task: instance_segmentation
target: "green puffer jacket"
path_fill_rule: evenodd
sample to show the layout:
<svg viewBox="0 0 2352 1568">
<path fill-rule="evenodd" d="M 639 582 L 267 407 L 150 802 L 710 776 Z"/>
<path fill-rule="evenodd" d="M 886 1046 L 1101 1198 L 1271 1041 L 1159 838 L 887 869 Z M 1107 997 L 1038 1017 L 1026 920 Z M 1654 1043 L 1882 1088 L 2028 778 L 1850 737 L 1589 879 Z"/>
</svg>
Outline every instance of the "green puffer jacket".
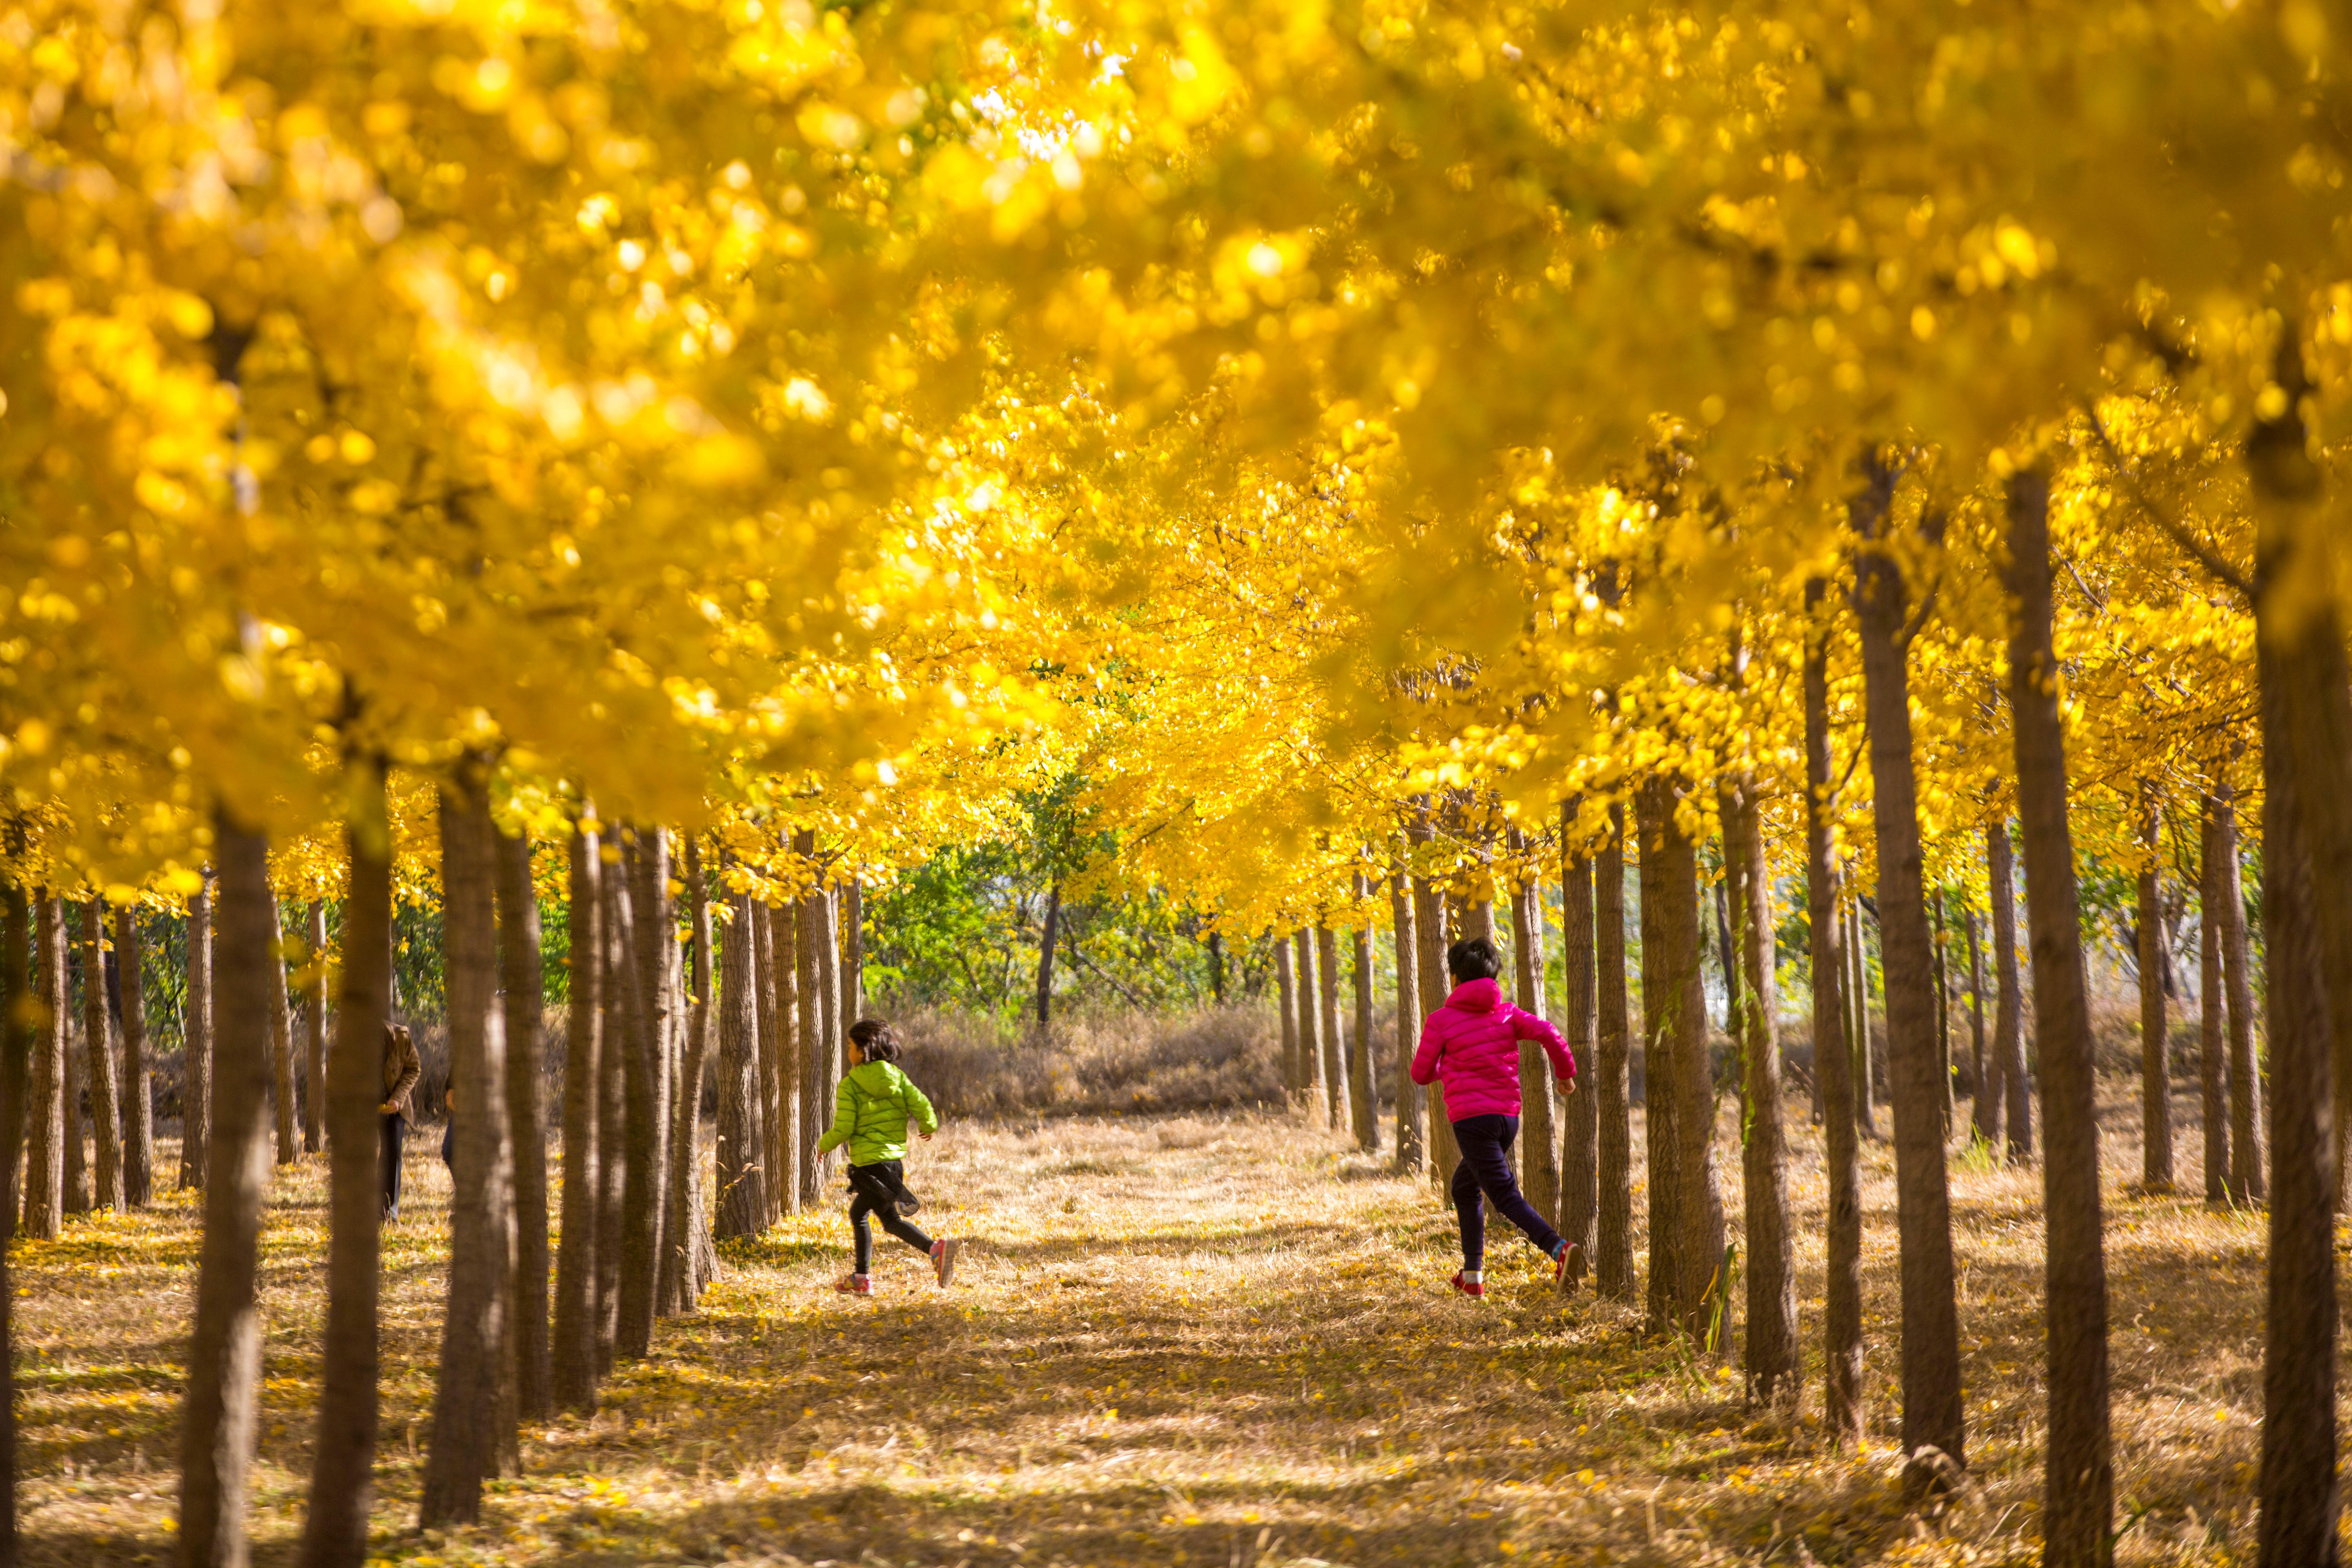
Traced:
<svg viewBox="0 0 2352 1568">
<path fill-rule="evenodd" d="M 837 1085 L 835 1115 L 832 1126 L 820 1141 L 819 1152 L 826 1152 L 845 1142 L 850 1146 L 850 1163 L 860 1166 L 905 1158 L 908 1122 L 911 1120 L 927 1134 L 938 1130 L 939 1117 L 928 1099 L 895 1064 L 873 1060 L 853 1068 Z"/>
</svg>

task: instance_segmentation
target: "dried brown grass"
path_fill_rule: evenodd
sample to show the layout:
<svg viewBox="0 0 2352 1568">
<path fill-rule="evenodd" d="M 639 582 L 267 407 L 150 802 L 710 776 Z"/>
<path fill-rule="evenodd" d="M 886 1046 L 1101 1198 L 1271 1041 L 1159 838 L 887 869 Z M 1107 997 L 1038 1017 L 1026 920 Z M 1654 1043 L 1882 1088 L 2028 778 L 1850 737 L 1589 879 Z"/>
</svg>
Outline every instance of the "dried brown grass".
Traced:
<svg viewBox="0 0 2352 1568">
<path fill-rule="evenodd" d="M 493 1489 L 485 1527 L 452 1536 L 413 1534 L 418 1454 L 427 1440 L 447 1188 L 427 1135 L 412 1142 L 409 1215 L 388 1234 L 384 1438 L 374 1552 L 392 1563 L 1050 1564 L 2024 1563 L 2038 1558 L 2041 1241 L 2038 1174 L 1963 1160 L 1954 1169 L 1972 1482 L 1958 1502 L 1915 1512 L 1895 1487 L 1895 1290 L 1891 1151 L 1865 1150 L 1870 1439 L 1859 1452 L 1829 1448 L 1818 1427 L 1822 1180 L 1816 1133 L 1792 1118 L 1808 1413 L 1793 1421 L 1747 1408 L 1735 1373 L 1641 1338 L 1633 1309 L 1551 1297 L 1531 1248 L 1498 1240 L 1484 1305 L 1450 1296 L 1454 1230 L 1427 1185 L 1279 1112 L 976 1123 L 955 1120 L 911 1162 L 926 1226 L 972 1238 L 958 1289 L 935 1292 L 921 1260 L 885 1239 L 875 1300 L 847 1302 L 826 1288 L 845 1252 L 845 1225 L 832 1208 L 794 1218 L 733 1257 L 701 1315 L 663 1326 L 654 1358 L 619 1371 L 594 1416 L 530 1429 L 521 1475 Z M 2258 1430 L 2263 1220 L 2137 1193 L 2136 1087 L 2114 1082 L 2105 1100 L 2121 1562 L 2219 1564 L 2249 1556 Z M 177 1196 L 144 1215 L 76 1223 L 58 1244 L 18 1244 L 27 1562 L 85 1563 L 165 1560 L 194 1213 Z M 280 1173 L 265 1241 L 268 1378 L 252 1515 L 262 1564 L 292 1561 L 319 1376 L 322 1169 L 313 1161 Z M 1723 1169 L 1735 1227 L 1740 1200 L 1727 1106 Z M 2194 1130 L 2179 1141 L 2182 1176 L 2198 1170 Z"/>
</svg>

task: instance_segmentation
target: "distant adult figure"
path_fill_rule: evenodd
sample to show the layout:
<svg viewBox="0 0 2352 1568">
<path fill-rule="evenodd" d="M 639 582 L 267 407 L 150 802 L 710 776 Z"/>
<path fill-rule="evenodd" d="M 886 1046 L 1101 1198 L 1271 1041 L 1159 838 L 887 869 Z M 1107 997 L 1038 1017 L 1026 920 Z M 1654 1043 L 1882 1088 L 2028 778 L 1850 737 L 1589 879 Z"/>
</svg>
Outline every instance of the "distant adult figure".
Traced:
<svg viewBox="0 0 2352 1568">
<path fill-rule="evenodd" d="M 383 1027 L 383 1099 L 379 1108 L 382 1118 L 382 1168 L 383 1219 L 387 1222 L 397 1219 L 401 1195 L 404 1130 L 410 1111 L 410 1097 L 422 1071 L 420 1058 L 407 1026 L 389 1024 Z"/>
<path fill-rule="evenodd" d="M 1413 1083 L 1425 1086 L 1442 1077 L 1447 1110 L 1462 1157 L 1450 1183 L 1459 1224 L 1465 1267 L 1451 1282 L 1463 1295 L 1483 1297 L 1483 1194 L 1554 1262 L 1555 1285 L 1563 1295 L 1572 1291 L 1582 1268 L 1581 1248 L 1567 1242 L 1524 1198 L 1507 1157 L 1521 1120 L 1518 1041 L 1534 1039 L 1549 1057 L 1559 1081 L 1573 1093 L 1577 1065 L 1556 1027 L 1505 1000 L 1497 981 L 1502 963 L 1491 941 L 1477 936 L 1454 942 L 1446 953 L 1454 988 L 1444 1005 L 1427 1017 L 1409 1074 Z"/>
</svg>

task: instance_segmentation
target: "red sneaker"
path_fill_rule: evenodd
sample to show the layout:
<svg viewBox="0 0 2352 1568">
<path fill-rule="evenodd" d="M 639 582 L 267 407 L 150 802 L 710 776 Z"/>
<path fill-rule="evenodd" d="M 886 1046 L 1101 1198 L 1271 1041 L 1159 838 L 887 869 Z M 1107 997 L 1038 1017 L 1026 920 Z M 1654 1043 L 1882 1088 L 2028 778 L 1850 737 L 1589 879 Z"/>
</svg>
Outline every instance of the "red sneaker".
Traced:
<svg viewBox="0 0 2352 1568">
<path fill-rule="evenodd" d="M 1570 1243 L 1563 1249 L 1556 1262 L 1555 1281 L 1558 1293 L 1564 1297 L 1575 1294 L 1584 1272 L 1583 1248 L 1580 1244 Z"/>
<path fill-rule="evenodd" d="M 939 1286 L 943 1289 L 950 1284 L 954 1276 L 961 1241 L 956 1239 L 941 1239 L 934 1243 L 930 1253 Z"/>
<path fill-rule="evenodd" d="M 834 1287 L 837 1292 L 862 1297 L 870 1297 L 872 1290 L 869 1275 L 853 1272 L 845 1275 L 835 1281 Z"/>
<path fill-rule="evenodd" d="M 1475 1282 L 1466 1282 L 1462 1272 L 1458 1270 L 1453 1277 L 1451 1282 L 1454 1289 L 1462 1294 L 1474 1298 L 1483 1298 L 1485 1291 L 1483 1281 Z"/>
</svg>

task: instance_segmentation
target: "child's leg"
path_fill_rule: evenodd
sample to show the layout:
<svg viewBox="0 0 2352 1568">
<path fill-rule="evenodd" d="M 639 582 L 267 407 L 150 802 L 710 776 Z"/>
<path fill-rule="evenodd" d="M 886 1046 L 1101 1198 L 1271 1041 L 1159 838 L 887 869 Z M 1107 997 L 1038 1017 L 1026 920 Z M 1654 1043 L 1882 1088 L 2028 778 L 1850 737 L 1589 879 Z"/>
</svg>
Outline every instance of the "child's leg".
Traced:
<svg viewBox="0 0 2352 1568">
<path fill-rule="evenodd" d="M 1557 1257 L 1563 1243 L 1559 1234 L 1528 1203 L 1518 1186 L 1507 1155 L 1517 1130 L 1517 1117 L 1481 1116 L 1454 1123 L 1465 1169 L 1471 1172 L 1476 1186 L 1492 1200 L 1497 1212 L 1516 1225 L 1549 1257 Z"/>
<path fill-rule="evenodd" d="M 931 1253 L 933 1241 L 909 1221 L 900 1216 L 893 1207 L 885 1206 L 877 1210 L 877 1215 L 885 1229 L 890 1234 L 927 1256 Z"/>
<path fill-rule="evenodd" d="M 872 1235 L 867 1217 L 877 1207 L 862 1189 L 855 1193 L 849 1206 L 849 1215 L 854 1239 L 854 1272 L 863 1275 L 870 1272 L 872 1247 Z M 885 1207 L 886 1224 L 895 1216 Z"/>
<path fill-rule="evenodd" d="M 1477 1182 L 1466 1159 L 1457 1164 L 1450 1182 L 1450 1194 L 1457 1213 L 1465 1272 L 1476 1272 L 1482 1268 L 1484 1237 L 1484 1215 Z M 1455 1122 L 1457 1130 L 1463 1125 Z"/>
</svg>

